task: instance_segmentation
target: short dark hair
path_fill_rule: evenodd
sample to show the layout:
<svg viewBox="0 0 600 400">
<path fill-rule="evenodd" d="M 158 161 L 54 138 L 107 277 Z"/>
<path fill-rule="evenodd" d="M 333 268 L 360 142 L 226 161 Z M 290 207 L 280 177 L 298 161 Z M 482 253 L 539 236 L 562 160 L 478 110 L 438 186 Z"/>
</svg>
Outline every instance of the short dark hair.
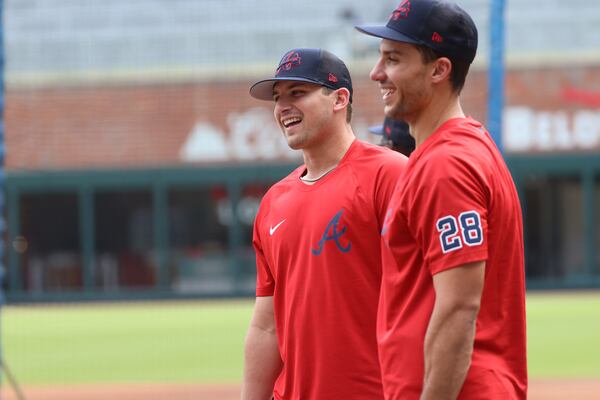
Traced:
<svg viewBox="0 0 600 400">
<path fill-rule="evenodd" d="M 346 118 L 346 122 L 349 123 L 351 122 L 352 114 L 352 104 L 350 100 L 347 106 Z M 335 90 L 324 86 L 323 85 L 322 89 L 324 93 L 328 95 L 332 93 Z"/>
<path fill-rule="evenodd" d="M 447 56 L 442 55 L 429 47 L 422 45 L 415 45 L 421 56 L 424 63 L 428 63 L 437 60 L 438 58 L 445 57 L 451 61 L 452 66 L 450 78 L 450 81 L 455 92 L 459 95 L 464 86 L 471 62 Z"/>
</svg>

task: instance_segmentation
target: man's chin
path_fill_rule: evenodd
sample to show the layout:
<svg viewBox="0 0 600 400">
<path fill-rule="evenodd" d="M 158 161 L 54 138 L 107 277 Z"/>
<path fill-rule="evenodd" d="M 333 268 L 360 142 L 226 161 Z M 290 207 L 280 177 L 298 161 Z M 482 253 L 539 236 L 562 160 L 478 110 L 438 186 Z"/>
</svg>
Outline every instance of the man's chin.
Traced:
<svg viewBox="0 0 600 400">
<path fill-rule="evenodd" d="M 293 150 L 300 150 L 303 148 L 303 144 L 301 142 L 293 141 L 289 141 L 288 139 L 288 147 Z"/>
</svg>

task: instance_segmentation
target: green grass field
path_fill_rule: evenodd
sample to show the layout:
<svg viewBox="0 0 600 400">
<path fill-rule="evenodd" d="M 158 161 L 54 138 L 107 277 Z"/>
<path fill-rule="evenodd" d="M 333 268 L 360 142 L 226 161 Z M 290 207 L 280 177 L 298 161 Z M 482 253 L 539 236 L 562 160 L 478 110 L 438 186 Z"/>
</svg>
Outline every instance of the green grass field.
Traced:
<svg viewBox="0 0 600 400">
<path fill-rule="evenodd" d="M 529 371 L 532 378 L 550 377 L 583 378 L 600 378 L 600 291 L 574 294 L 558 293 L 529 295 L 527 299 L 528 343 L 528 349 Z"/>
<path fill-rule="evenodd" d="M 252 309 L 252 302 L 227 301 L 218 303 L 206 302 L 184 303 L 170 302 L 51 306 L 39 307 L 5 307 L 2 318 L 3 343 L 5 358 L 21 384 L 54 384 L 100 382 L 223 382 L 240 381 L 243 339 Z"/>
<path fill-rule="evenodd" d="M 241 378 L 243 340 L 252 309 L 252 301 L 225 301 L 221 302 L 172 302 L 4 307 L 2 318 L 2 339 L 5 359 L 21 384 L 55 384 L 121 382 L 239 382 Z M 550 377 L 600 377 L 600 292 L 593 294 L 536 294 L 528 296 L 529 360 L 531 378 Z"/>
</svg>

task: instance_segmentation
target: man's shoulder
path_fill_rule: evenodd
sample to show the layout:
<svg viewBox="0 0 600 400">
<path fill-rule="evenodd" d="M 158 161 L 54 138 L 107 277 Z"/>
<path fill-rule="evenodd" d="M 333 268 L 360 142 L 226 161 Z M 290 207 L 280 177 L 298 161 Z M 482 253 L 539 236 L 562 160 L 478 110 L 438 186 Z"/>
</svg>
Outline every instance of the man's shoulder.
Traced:
<svg viewBox="0 0 600 400">
<path fill-rule="evenodd" d="M 262 220 L 268 215 L 275 204 L 280 204 L 279 199 L 286 194 L 291 194 L 291 188 L 293 188 L 293 184 L 301 172 L 303 165 L 295 169 L 285 177 L 272 185 L 265 193 L 260 200 L 260 202 L 256 216 L 256 221 Z"/>
<path fill-rule="evenodd" d="M 442 136 L 442 140 L 436 141 L 438 147 L 450 149 L 452 154 L 461 154 L 465 156 L 473 155 L 477 156 L 484 149 L 494 145 L 488 132 L 484 126 L 479 122 L 469 117 L 459 118 L 454 120 L 445 128 Z"/>
<path fill-rule="evenodd" d="M 372 166 L 376 168 L 383 166 L 394 167 L 406 165 L 408 158 L 402 154 L 385 147 L 365 142 L 357 139 L 357 150 L 351 161 L 355 164 L 363 166 Z"/>
<path fill-rule="evenodd" d="M 478 153 L 472 149 L 455 143 L 446 143 L 446 144 L 430 148 L 428 152 L 422 155 L 412 166 L 410 175 L 415 175 L 419 176 L 419 180 L 425 179 L 424 183 L 428 182 L 431 183 L 436 178 L 448 177 L 451 179 L 457 172 L 479 167 Z"/>
<path fill-rule="evenodd" d="M 426 188 L 426 190 L 458 185 L 462 187 L 469 182 L 479 182 L 483 186 L 487 185 L 487 177 L 494 172 L 496 167 L 491 156 L 492 149 L 484 140 L 470 134 L 462 138 L 460 134 L 451 134 L 439 141 L 433 146 L 428 147 L 424 153 L 418 155 L 410 167 L 406 176 L 411 185 L 415 188 Z"/>
<path fill-rule="evenodd" d="M 285 177 L 275 183 L 270 187 L 262 198 L 262 202 L 268 201 L 271 197 L 280 195 L 280 193 L 289 191 L 291 187 L 293 187 L 302 172 L 306 168 L 303 164 L 292 171 Z"/>
<path fill-rule="evenodd" d="M 366 184 L 369 186 L 378 186 L 383 183 L 388 182 L 394 186 L 404 171 L 408 161 L 408 158 L 402 154 L 381 146 L 375 145 L 361 141 L 358 145 L 359 147 L 352 158 L 348 163 L 353 173 L 361 184 Z"/>
<path fill-rule="evenodd" d="M 440 135 L 433 139 L 432 143 L 425 142 L 425 151 L 417 157 L 421 166 L 425 165 L 429 168 L 436 169 L 443 169 L 462 164 L 477 164 L 484 154 L 489 151 L 493 143 L 484 127 L 478 122 L 470 118 L 459 118 L 444 127 Z"/>
</svg>

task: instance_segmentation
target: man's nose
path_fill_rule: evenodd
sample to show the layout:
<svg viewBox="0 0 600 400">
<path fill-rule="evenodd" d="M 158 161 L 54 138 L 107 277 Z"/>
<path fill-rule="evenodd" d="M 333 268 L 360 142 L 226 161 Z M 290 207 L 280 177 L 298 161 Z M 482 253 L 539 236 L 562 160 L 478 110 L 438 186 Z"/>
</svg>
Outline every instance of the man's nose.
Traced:
<svg viewBox="0 0 600 400">
<path fill-rule="evenodd" d="M 382 67 L 382 63 L 380 59 L 374 66 L 371 71 L 369 75 L 371 80 L 376 81 L 381 81 L 385 80 L 385 73 Z"/>
</svg>

